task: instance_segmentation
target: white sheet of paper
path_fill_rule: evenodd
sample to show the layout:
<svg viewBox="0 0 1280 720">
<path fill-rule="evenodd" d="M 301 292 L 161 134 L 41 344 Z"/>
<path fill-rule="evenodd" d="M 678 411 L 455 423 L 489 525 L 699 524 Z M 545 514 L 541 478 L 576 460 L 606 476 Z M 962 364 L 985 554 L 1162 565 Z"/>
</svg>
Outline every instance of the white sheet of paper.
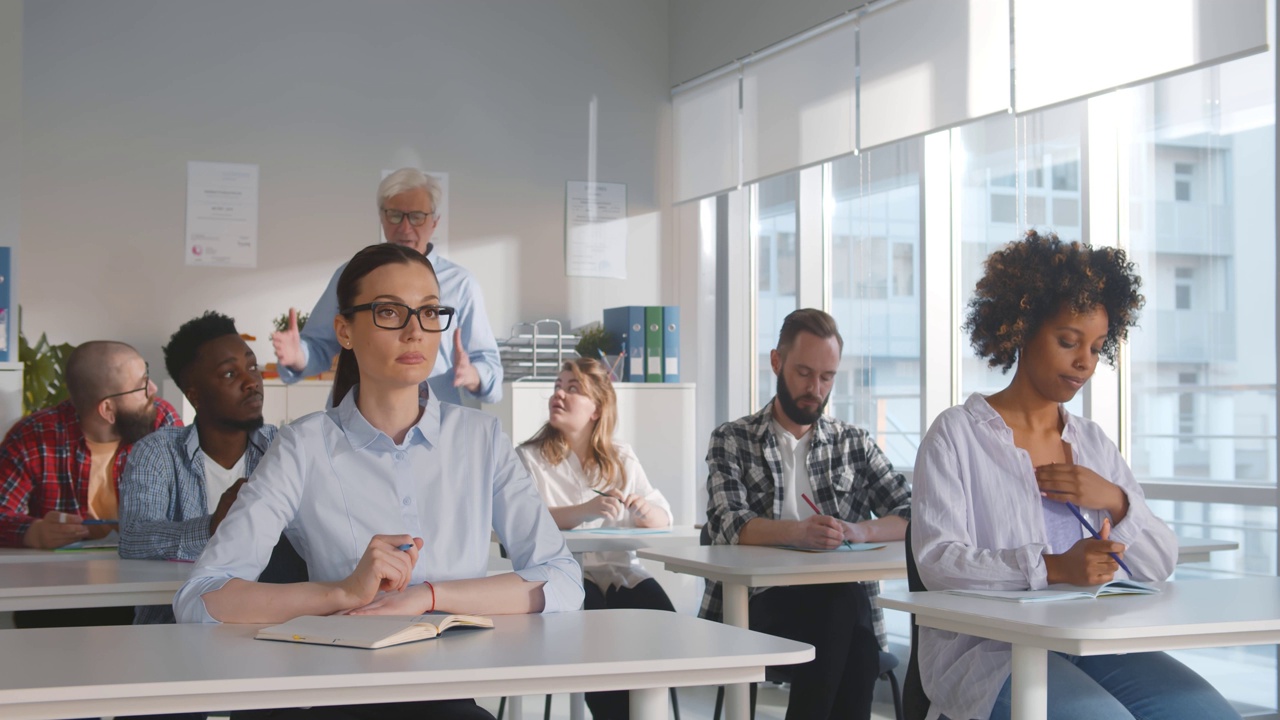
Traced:
<svg viewBox="0 0 1280 720">
<path fill-rule="evenodd" d="M 627 212 L 626 185 L 619 183 L 594 183 L 570 181 L 566 183 L 566 223 L 565 270 L 567 276 L 626 279 Z"/>
<path fill-rule="evenodd" d="M 188 175 L 185 250 L 186 264 L 192 266 L 213 266 L 255 268 L 257 259 L 259 184 L 259 169 L 258 165 L 202 162 L 188 162 Z"/>
</svg>

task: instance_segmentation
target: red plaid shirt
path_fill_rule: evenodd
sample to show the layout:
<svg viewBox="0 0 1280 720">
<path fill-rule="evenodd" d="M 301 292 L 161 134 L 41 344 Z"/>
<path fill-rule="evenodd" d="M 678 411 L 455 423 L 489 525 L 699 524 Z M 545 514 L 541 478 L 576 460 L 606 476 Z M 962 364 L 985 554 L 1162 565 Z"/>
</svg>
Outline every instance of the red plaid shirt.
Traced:
<svg viewBox="0 0 1280 720">
<path fill-rule="evenodd" d="M 81 508 L 88 508 L 88 490 L 91 456 L 74 408 L 68 400 L 56 406 L 36 412 L 24 418 L 12 427 L 0 445 L 0 547 L 22 547 L 24 536 L 31 523 L 53 511 L 81 514 Z M 157 415 L 156 427 L 183 424 L 174 407 L 161 398 L 156 398 Z M 113 478 L 118 494 L 118 485 L 131 445 L 121 444 L 114 459 Z"/>
</svg>

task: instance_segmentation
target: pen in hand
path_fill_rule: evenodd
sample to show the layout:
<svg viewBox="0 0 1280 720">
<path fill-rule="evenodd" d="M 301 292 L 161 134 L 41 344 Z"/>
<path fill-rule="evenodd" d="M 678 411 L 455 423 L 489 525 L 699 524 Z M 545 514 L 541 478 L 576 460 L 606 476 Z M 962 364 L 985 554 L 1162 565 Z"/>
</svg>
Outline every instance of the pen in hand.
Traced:
<svg viewBox="0 0 1280 720">
<path fill-rule="evenodd" d="M 1096 531 L 1074 503 L 1066 502 L 1066 506 L 1072 512 L 1094 539 L 1102 540 L 1100 534 Z M 1132 572 L 1119 556 L 1117 553 L 1111 552 L 1110 555 L 1129 576 L 1133 576 Z"/>
<path fill-rule="evenodd" d="M 824 515 L 821 511 L 811 499 L 805 493 L 801 493 L 802 498 L 810 507 L 816 515 Z M 852 544 L 847 540 L 843 540 L 842 545 L 848 548 L 852 548 Z"/>
</svg>

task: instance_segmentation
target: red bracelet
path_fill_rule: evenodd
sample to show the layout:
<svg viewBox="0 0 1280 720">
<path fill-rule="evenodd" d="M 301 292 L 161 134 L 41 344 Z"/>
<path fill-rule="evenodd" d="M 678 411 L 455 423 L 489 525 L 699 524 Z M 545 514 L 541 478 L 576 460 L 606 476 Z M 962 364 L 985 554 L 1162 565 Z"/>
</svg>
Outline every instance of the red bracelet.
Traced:
<svg viewBox="0 0 1280 720">
<path fill-rule="evenodd" d="M 436 601 L 436 597 L 434 587 L 430 581 L 423 580 L 425 584 L 430 588 L 432 600 L 431 607 L 427 612 L 428 613 L 434 612 Z"/>
</svg>

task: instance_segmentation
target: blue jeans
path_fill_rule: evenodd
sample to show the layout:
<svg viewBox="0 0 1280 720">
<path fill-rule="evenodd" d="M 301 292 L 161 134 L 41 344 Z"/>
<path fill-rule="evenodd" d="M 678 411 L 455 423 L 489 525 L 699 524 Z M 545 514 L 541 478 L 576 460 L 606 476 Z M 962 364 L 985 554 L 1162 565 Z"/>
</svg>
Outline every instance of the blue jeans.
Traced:
<svg viewBox="0 0 1280 720">
<path fill-rule="evenodd" d="M 1048 652 L 1048 719 L 1053 720 L 1073 720 L 1105 718 L 1109 720 L 1207 720 L 1232 719 L 1239 720 L 1240 716 L 1210 684 L 1193 671 L 1167 654 L 1159 652 L 1080 657 Z M 989 720 L 1009 720 L 1011 713 L 1011 680 L 1006 679 Z"/>
</svg>

